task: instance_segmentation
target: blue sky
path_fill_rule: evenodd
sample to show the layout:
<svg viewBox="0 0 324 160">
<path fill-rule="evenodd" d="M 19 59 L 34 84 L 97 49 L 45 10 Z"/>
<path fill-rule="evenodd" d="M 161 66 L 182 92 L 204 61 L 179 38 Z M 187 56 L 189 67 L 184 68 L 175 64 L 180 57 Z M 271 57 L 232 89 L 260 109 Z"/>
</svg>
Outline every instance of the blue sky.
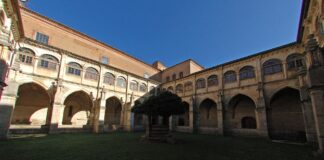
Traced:
<svg viewBox="0 0 324 160">
<path fill-rule="evenodd" d="M 35 11 L 106 43 L 148 63 L 152 64 L 155 60 L 159 60 L 167 66 L 173 65 L 187 59 L 191 58 L 207 68 L 219 64 L 246 56 L 292 42 L 296 40 L 298 26 L 302 0 L 29 0 L 27 6 Z"/>
</svg>

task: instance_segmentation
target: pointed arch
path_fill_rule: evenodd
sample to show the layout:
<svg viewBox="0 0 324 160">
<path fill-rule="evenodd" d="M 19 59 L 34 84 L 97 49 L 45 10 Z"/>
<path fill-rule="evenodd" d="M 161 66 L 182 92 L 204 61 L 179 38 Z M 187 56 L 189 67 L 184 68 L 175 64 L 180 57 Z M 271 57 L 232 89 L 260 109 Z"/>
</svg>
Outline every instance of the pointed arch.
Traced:
<svg viewBox="0 0 324 160">
<path fill-rule="evenodd" d="M 217 110 L 217 106 L 216 102 L 211 99 L 207 98 L 201 102 L 199 106 L 199 125 L 200 127 L 217 128 L 218 126 L 218 119 Z"/>
<path fill-rule="evenodd" d="M 109 98 L 106 101 L 105 117 L 104 122 L 105 126 L 110 130 L 117 130 L 121 124 L 121 119 L 122 105 L 121 100 L 114 96 Z"/>
<path fill-rule="evenodd" d="M 306 136 L 305 125 L 303 116 L 302 105 L 300 98 L 300 94 L 299 90 L 289 87 L 285 87 L 274 93 L 270 100 L 270 104 L 267 112 L 269 132 L 270 138 L 275 139 L 284 140 L 299 141 L 306 142 Z"/>
</svg>

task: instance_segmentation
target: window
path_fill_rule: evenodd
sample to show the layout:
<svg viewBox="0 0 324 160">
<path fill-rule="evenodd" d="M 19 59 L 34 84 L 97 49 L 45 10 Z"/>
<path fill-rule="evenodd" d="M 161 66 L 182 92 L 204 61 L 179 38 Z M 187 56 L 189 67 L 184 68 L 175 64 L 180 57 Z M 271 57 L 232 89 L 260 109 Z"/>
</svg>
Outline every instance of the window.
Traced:
<svg viewBox="0 0 324 160">
<path fill-rule="evenodd" d="M 218 79 L 217 75 L 212 75 L 208 77 L 207 82 L 208 87 L 217 86 L 218 84 Z"/>
<path fill-rule="evenodd" d="M 198 79 L 196 82 L 196 87 L 197 89 L 201 89 L 206 87 L 206 83 L 205 79 L 201 78 L 202 79 Z"/>
<path fill-rule="evenodd" d="M 185 91 L 192 91 L 193 90 L 193 86 L 192 82 L 186 82 L 184 86 L 185 87 Z"/>
<path fill-rule="evenodd" d="M 148 79 L 150 76 L 148 73 L 144 73 L 144 78 Z"/>
<path fill-rule="evenodd" d="M 138 82 L 134 81 L 131 81 L 130 84 L 130 90 L 134 91 L 138 91 Z"/>
<path fill-rule="evenodd" d="M 235 80 L 237 80 L 235 71 L 229 71 L 225 73 L 224 76 L 224 82 L 227 83 L 232 83 L 237 81 Z"/>
<path fill-rule="evenodd" d="M 26 64 L 31 65 L 33 64 L 33 60 L 35 56 L 35 53 L 31 50 L 26 48 L 22 48 L 20 49 L 19 50 L 19 60 L 21 63 L 25 63 Z"/>
<path fill-rule="evenodd" d="M 58 59 L 56 57 L 49 55 L 45 54 L 41 56 L 39 60 L 38 65 L 39 66 L 43 68 L 45 68 L 51 70 L 56 70 L 58 62 Z"/>
<path fill-rule="evenodd" d="M 175 72 L 172 76 L 172 80 L 176 80 L 176 75 Z"/>
<path fill-rule="evenodd" d="M 105 64 L 109 64 L 109 58 L 106 56 L 102 56 L 101 59 L 101 63 Z"/>
<path fill-rule="evenodd" d="M 81 74 L 81 69 L 82 69 L 81 65 L 78 64 L 74 62 L 72 62 L 68 64 L 68 65 L 67 73 L 78 76 L 82 75 Z"/>
<path fill-rule="evenodd" d="M 121 88 L 126 88 L 126 79 L 123 77 L 118 77 L 117 80 L 117 84 L 116 85 Z"/>
<path fill-rule="evenodd" d="M 179 78 L 183 78 L 183 72 L 180 72 L 179 74 Z"/>
<path fill-rule="evenodd" d="M 169 82 L 170 81 L 170 77 L 168 75 L 166 78 L 166 82 Z"/>
<path fill-rule="evenodd" d="M 291 54 L 293 55 L 289 55 L 287 58 L 287 61 L 288 69 L 294 69 L 299 68 L 305 66 L 305 61 L 303 55 L 299 54 Z"/>
<path fill-rule="evenodd" d="M 240 71 L 240 78 L 241 80 L 253 78 L 255 77 L 255 72 L 253 67 L 251 66 L 247 66 L 243 67 Z"/>
<path fill-rule="evenodd" d="M 48 44 L 49 36 L 46 35 L 41 33 L 37 32 L 36 37 L 36 41 L 37 41 L 44 44 Z"/>
<path fill-rule="evenodd" d="M 115 83 L 115 76 L 114 75 L 110 73 L 106 73 L 104 76 L 104 78 L 103 83 L 107 84 L 111 86 L 113 86 Z"/>
<path fill-rule="evenodd" d="M 140 86 L 140 90 L 139 88 L 140 92 L 147 92 L 147 88 L 145 84 L 143 82 Z"/>
<path fill-rule="evenodd" d="M 274 74 L 277 73 L 282 72 L 282 65 L 280 60 L 276 59 L 272 59 L 267 61 L 263 64 L 263 69 L 264 75 Z"/>
<path fill-rule="evenodd" d="M 182 84 L 178 84 L 176 87 L 176 93 L 182 93 L 183 91 L 183 85 Z"/>
<path fill-rule="evenodd" d="M 153 86 L 152 85 L 149 89 L 150 94 L 154 94 L 155 92 L 155 87 Z"/>
<path fill-rule="evenodd" d="M 98 77 L 99 73 L 98 72 L 95 68 L 89 67 L 86 69 L 85 75 L 85 79 L 94 80 L 98 80 Z"/>
<path fill-rule="evenodd" d="M 174 90 L 172 86 L 171 86 L 167 88 L 167 91 L 172 92 L 172 94 Z"/>
</svg>

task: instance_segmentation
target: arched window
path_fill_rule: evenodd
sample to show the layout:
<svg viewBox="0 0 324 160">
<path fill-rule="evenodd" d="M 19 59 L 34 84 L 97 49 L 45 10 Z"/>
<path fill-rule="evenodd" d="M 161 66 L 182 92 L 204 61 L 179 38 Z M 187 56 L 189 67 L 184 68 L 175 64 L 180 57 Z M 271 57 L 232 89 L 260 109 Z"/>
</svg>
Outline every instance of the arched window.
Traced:
<svg viewBox="0 0 324 160">
<path fill-rule="evenodd" d="M 67 73 L 78 76 L 82 75 L 81 74 L 81 72 L 82 68 L 80 64 L 74 62 L 70 62 L 67 67 Z"/>
<path fill-rule="evenodd" d="M 255 74 L 254 67 L 250 66 L 247 66 L 243 67 L 240 71 L 240 80 L 248 79 L 256 77 L 255 76 Z"/>
<path fill-rule="evenodd" d="M 206 87 L 206 83 L 205 79 L 201 78 L 197 80 L 196 83 L 196 89 L 201 89 Z"/>
<path fill-rule="evenodd" d="M 41 56 L 39 60 L 38 65 L 39 66 L 43 68 L 45 68 L 51 70 L 56 70 L 58 63 L 58 59 L 56 57 L 46 54 L 45 54 Z"/>
<path fill-rule="evenodd" d="M 25 48 L 20 48 L 19 51 L 19 61 L 22 63 L 26 63 L 24 64 L 32 65 L 33 63 L 33 59 L 34 61 L 35 54 L 31 49 Z"/>
<path fill-rule="evenodd" d="M 180 72 L 179 74 L 179 78 L 183 78 L 183 72 Z"/>
<path fill-rule="evenodd" d="M 303 55 L 299 54 L 293 54 L 288 56 L 286 62 L 287 60 L 288 69 L 294 69 L 305 66 L 305 61 Z"/>
<path fill-rule="evenodd" d="M 140 86 L 140 89 L 138 89 L 142 92 L 147 92 L 147 88 L 145 84 L 143 82 Z"/>
<path fill-rule="evenodd" d="M 255 118 L 251 117 L 243 117 L 241 121 L 241 124 L 242 128 L 247 129 L 255 129 L 257 128 L 256 123 L 256 122 Z"/>
<path fill-rule="evenodd" d="M 111 85 L 109 86 L 113 86 L 115 83 L 115 77 L 112 73 L 106 72 L 108 73 L 105 73 L 103 82 L 106 84 Z"/>
<path fill-rule="evenodd" d="M 182 93 L 183 91 L 183 85 L 182 84 L 178 84 L 176 87 L 176 93 Z"/>
<path fill-rule="evenodd" d="M 208 87 L 217 86 L 218 84 L 218 79 L 217 75 L 212 75 L 208 77 L 207 82 Z"/>
<path fill-rule="evenodd" d="M 277 73 L 282 72 L 282 64 L 280 60 L 276 59 L 272 59 L 267 61 L 263 64 L 263 69 L 264 75 L 274 74 Z"/>
<path fill-rule="evenodd" d="M 133 80 L 133 81 L 130 82 L 130 90 L 134 91 L 138 91 L 138 82 L 137 82 Z"/>
<path fill-rule="evenodd" d="M 154 94 L 155 92 L 155 87 L 153 86 L 152 85 L 149 89 L 150 94 Z"/>
<path fill-rule="evenodd" d="M 176 80 L 176 75 L 175 72 L 172 76 L 172 80 Z"/>
<path fill-rule="evenodd" d="M 170 85 L 167 89 L 167 91 L 172 92 L 173 94 L 174 90 L 172 86 L 171 87 Z"/>
<path fill-rule="evenodd" d="M 224 75 L 224 82 L 227 83 L 232 83 L 237 81 L 236 72 L 234 71 L 227 71 Z"/>
<path fill-rule="evenodd" d="M 118 76 L 116 85 L 121 88 L 126 88 L 126 79 L 123 77 L 119 77 Z"/>
<path fill-rule="evenodd" d="M 98 77 L 99 73 L 98 72 L 95 68 L 89 67 L 86 69 L 85 75 L 85 79 L 94 80 L 98 80 Z"/>
<path fill-rule="evenodd" d="M 193 83 L 189 81 L 190 82 L 186 82 L 184 86 L 185 87 L 185 91 L 192 91 L 193 89 Z"/>
</svg>

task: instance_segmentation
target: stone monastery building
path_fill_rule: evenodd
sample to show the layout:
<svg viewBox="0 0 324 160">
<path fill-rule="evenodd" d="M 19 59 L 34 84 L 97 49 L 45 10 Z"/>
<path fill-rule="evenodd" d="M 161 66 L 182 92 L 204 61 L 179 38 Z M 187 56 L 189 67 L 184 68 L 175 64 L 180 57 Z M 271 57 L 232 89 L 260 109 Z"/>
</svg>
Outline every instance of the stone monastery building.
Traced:
<svg viewBox="0 0 324 160">
<path fill-rule="evenodd" d="M 273 139 L 308 142 L 317 146 L 323 153 L 324 136 L 324 0 L 304 0 L 301 11 L 299 31 L 295 42 L 235 60 L 206 69 L 190 59 L 170 67 L 166 67 L 159 60 L 153 64 L 148 64 L 104 43 L 28 9 L 16 0 L 0 0 L 0 87 L 1 91 L 0 110 L 0 138 L 6 138 L 9 134 L 18 133 L 110 132 L 117 130 L 135 131 L 144 129 L 146 116 L 134 114 L 130 111 L 135 103 L 141 103 L 144 99 L 160 90 L 167 90 L 175 93 L 180 96 L 187 105 L 186 112 L 183 116 L 174 116 L 170 118 L 170 129 L 181 132 L 242 136 L 259 136 Z M 161 118 L 156 117 L 153 123 L 160 123 Z"/>
</svg>

